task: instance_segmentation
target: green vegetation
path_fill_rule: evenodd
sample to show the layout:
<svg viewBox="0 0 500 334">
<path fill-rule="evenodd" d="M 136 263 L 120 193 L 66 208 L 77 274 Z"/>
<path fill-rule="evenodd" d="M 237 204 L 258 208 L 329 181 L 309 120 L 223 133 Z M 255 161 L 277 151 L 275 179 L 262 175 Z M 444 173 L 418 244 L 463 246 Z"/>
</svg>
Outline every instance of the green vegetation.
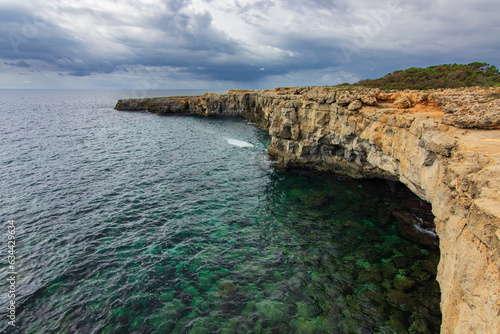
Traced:
<svg viewBox="0 0 500 334">
<path fill-rule="evenodd" d="M 481 62 L 474 62 L 466 65 L 462 64 L 448 64 L 433 66 L 425 68 L 411 68 L 404 70 L 400 70 L 390 73 L 379 79 L 368 79 L 360 81 L 353 85 L 358 85 L 373 88 L 380 88 L 386 90 L 423 89 L 442 88 L 452 88 L 478 86 L 500 86 L 500 74 L 498 69 L 493 65 Z"/>
</svg>

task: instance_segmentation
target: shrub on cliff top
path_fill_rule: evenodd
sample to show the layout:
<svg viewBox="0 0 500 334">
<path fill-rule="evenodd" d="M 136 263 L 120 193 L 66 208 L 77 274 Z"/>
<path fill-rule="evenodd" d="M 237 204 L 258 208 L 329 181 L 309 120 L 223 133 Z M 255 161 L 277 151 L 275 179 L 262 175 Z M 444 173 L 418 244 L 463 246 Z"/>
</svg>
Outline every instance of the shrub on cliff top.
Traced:
<svg viewBox="0 0 500 334">
<path fill-rule="evenodd" d="M 474 62 L 469 64 L 448 64 L 433 66 L 425 68 L 411 68 L 390 73 L 379 79 L 370 79 L 362 80 L 354 84 L 372 88 L 380 88 L 386 90 L 422 89 L 445 88 L 452 88 L 478 86 L 500 86 L 500 74 L 498 69 L 493 65 L 480 62 Z"/>
</svg>

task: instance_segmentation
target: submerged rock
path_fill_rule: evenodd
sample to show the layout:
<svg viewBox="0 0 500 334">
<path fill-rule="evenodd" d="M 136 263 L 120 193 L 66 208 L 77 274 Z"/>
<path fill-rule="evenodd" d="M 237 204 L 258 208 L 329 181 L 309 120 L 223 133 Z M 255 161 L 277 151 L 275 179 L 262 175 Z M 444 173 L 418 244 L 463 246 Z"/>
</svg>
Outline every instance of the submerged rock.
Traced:
<svg viewBox="0 0 500 334">
<path fill-rule="evenodd" d="M 415 308 L 415 303 L 412 298 L 402 292 L 398 290 L 390 290 L 387 292 L 386 299 L 387 297 L 387 302 L 393 306 L 398 308 L 404 311 L 409 311 Z"/>
<path fill-rule="evenodd" d="M 397 256 L 392 259 L 393 260 L 396 267 L 396 268 L 400 269 L 404 268 L 408 266 L 408 261 L 406 257 L 404 256 Z"/>
<path fill-rule="evenodd" d="M 358 278 L 358 282 L 361 283 L 374 282 L 378 283 L 382 282 L 383 278 L 383 276 L 381 270 L 377 269 L 365 269 L 360 272 Z"/>
<path fill-rule="evenodd" d="M 415 281 L 412 280 L 404 276 L 397 274 L 394 281 L 394 287 L 398 290 L 402 292 L 404 292 L 409 289 L 410 289 L 415 285 Z"/>
<path fill-rule="evenodd" d="M 257 310 L 263 318 L 273 322 L 279 322 L 287 313 L 288 308 L 286 304 L 277 301 L 269 300 L 264 300 L 256 304 L 256 308 Z"/>
<path fill-rule="evenodd" d="M 408 331 L 411 334 L 424 333 L 429 333 L 429 331 L 427 323 L 424 319 L 420 318 L 413 321 L 413 322 L 408 330 Z"/>
</svg>

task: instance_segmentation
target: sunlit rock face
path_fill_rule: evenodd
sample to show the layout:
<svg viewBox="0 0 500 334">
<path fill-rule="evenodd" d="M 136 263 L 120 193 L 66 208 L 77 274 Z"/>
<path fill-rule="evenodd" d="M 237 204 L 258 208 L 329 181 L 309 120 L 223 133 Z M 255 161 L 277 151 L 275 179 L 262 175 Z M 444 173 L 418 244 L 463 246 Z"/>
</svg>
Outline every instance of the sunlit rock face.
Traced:
<svg viewBox="0 0 500 334">
<path fill-rule="evenodd" d="M 386 93 L 382 90 L 357 87 L 296 87 L 277 89 L 273 91 L 231 91 L 227 94 L 127 100 L 120 100 L 115 108 L 121 110 L 147 110 L 158 114 L 175 113 L 206 115 L 241 116 L 269 130 L 272 139 L 268 150 L 269 156 L 283 166 L 303 167 L 332 171 L 358 178 L 377 177 L 400 181 L 420 197 L 431 204 L 441 253 L 438 276 L 442 294 L 441 309 L 443 314 L 442 333 L 500 333 L 500 88 L 470 88 Z"/>
</svg>

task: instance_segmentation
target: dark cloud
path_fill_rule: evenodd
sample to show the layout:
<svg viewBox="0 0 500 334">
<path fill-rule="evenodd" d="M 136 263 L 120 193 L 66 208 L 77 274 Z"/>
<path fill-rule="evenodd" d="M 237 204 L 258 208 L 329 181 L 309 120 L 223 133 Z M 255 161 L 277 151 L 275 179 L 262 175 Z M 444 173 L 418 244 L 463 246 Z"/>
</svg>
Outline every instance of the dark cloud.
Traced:
<svg viewBox="0 0 500 334">
<path fill-rule="evenodd" d="M 189 15 L 178 13 L 174 15 L 165 15 L 157 18 L 155 28 L 164 31 L 168 38 L 168 43 L 161 45 L 165 50 L 169 50 L 174 46 L 183 50 L 196 52 L 207 51 L 218 53 L 230 54 L 234 54 L 238 48 L 238 43 L 230 39 L 222 32 L 215 30 L 212 26 L 212 16 L 206 12 L 204 13 Z"/>
<path fill-rule="evenodd" d="M 178 12 L 183 8 L 190 4 L 192 2 L 189 0 L 169 0 L 171 1 L 167 1 L 166 4 L 168 8 L 171 12 Z"/>
<path fill-rule="evenodd" d="M 58 73 L 59 76 L 64 77 L 84 77 L 91 76 L 92 74 L 92 73 L 85 71 L 74 71 L 76 72 L 64 73 Z"/>
<path fill-rule="evenodd" d="M 17 62 L 4 62 L 4 64 L 16 67 L 24 68 L 28 68 L 32 66 L 23 60 L 21 60 Z"/>
<path fill-rule="evenodd" d="M 287 4 L 292 8 L 303 10 L 304 8 L 308 9 L 332 11 L 330 10 L 345 11 L 348 5 L 348 1 L 344 0 L 310 0 L 306 1 L 296 0 L 287 0 Z"/>
<path fill-rule="evenodd" d="M 230 0 L 226 1 L 178 0 L 151 2 L 109 2 L 104 0 L 95 8 L 76 4 L 62 6 L 57 0 L 48 0 L 47 6 L 30 2 L 22 5 L 0 5 L 0 57 L 5 65 L 15 68 L 29 68 L 34 71 L 52 71 L 67 77 L 80 77 L 100 75 L 132 75 L 133 69 L 149 67 L 167 71 L 166 75 L 175 79 L 255 84 L 263 82 L 272 77 L 283 77 L 300 71 L 311 73 L 310 83 L 315 84 L 323 71 L 339 70 L 359 78 L 379 76 L 397 69 L 454 62 L 486 61 L 498 65 L 500 61 L 500 43 L 497 38 L 500 31 L 496 14 L 500 9 L 500 4 L 491 0 L 469 3 L 465 0 L 457 0 L 456 7 L 464 9 L 449 12 L 449 0 L 417 2 L 403 0 L 375 3 L 364 0 L 354 3 L 345 0 L 273 1 Z"/>
<path fill-rule="evenodd" d="M 270 8 L 275 6 L 275 1 L 267 1 L 263 0 L 265 1 L 257 1 L 243 5 L 236 1 L 235 5 L 237 13 L 244 16 L 246 14 L 253 11 L 253 12 L 262 13 L 266 13 Z"/>
<path fill-rule="evenodd" d="M 66 34 L 66 32 L 56 25 L 50 22 L 42 21 L 36 21 L 34 13 L 27 10 L 12 9 L 4 12 L 0 27 L 1 36 L 0 41 L 0 57 L 4 59 L 38 60 L 50 64 L 54 64 L 60 59 L 73 59 L 79 56 L 83 52 L 82 47 L 78 42 Z"/>
</svg>

